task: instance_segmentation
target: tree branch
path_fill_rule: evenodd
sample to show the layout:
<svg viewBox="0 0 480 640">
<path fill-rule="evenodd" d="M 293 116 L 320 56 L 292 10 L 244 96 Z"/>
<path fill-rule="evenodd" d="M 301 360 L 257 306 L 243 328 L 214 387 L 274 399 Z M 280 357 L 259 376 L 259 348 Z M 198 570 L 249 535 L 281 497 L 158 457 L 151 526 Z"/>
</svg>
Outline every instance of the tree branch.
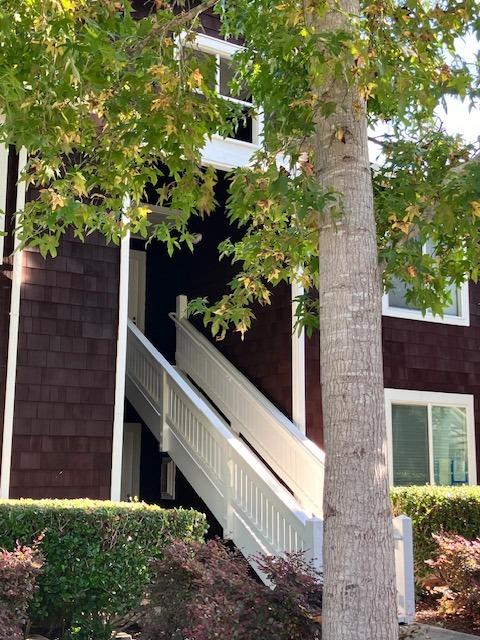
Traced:
<svg viewBox="0 0 480 640">
<path fill-rule="evenodd" d="M 169 27 L 177 27 L 186 24 L 190 23 L 196 19 L 203 13 L 214 6 L 219 0 L 204 0 L 200 4 L 193 8 L 185 12 L 179 14 L 170 22 Z"/>
</svg>

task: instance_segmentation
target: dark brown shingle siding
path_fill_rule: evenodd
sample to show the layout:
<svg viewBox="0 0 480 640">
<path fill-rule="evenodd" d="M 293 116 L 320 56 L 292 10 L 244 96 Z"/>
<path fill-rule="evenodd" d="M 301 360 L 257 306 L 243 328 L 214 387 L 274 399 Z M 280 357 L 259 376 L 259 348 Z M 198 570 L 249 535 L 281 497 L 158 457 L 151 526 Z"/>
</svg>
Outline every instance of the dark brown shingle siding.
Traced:
<svg viewBox="0 0 480 640">
<path fill-rule="evenodd" d="M 58 257 L 45 260 L 34 250 L 25 250 L 21 298 L 19 340 L 12 461 L 11 497 L 77 497 L 108 498 L 110 492 L 111 446 L 114 400 L 116 342 L 117 337 L 119 254 L 118 248 L 105 245 L 101 238 L 90 236 L 85 245 L 69 237 L 62 242 Z"/>
</svg>

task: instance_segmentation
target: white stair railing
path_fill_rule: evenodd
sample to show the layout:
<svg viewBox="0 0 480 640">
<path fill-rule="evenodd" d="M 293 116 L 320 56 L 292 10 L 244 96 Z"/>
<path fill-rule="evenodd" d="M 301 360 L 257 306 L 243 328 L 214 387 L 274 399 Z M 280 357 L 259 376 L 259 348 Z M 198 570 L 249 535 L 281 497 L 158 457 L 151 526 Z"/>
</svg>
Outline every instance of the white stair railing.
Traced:
<svg viewBox="0 0 480 640">
<path fill-rule="evenodd" d="M 195 390 L 151 344 L 133 323 L 129 320 L 127 351 L 127 396 L 142 418 L 155 422 L 149 427 L 160 434 L 163 450 L 168 453 L 223 527 L 225 533 L 247 557 L 261 553 L 276 555 L 304 550 L 308 559 L 313 561 L 317 567 L 321 567 L 322 522 L 301 508 L 294 498 L 255 456 L 244 443 L 235 436 Z"/>
<path fill-rule="evenodd" d="M 242 374 L 185 318 L 182 311 L 186 305 L 186 298 L 180 295 L 177 299 L 177 313 L 169 315 L 176 325 L 176 365 L 188 375 L 228 419 L 234 432 L 241 434 L 254 450 L 289 488 L 303 508 L 321 518 L 324 475 L 324 452 L 309 439 Z"/>
<path fill-rule="evenodd" d="M 168 452 L 183 474 L 223 527 L 224 532 L 249 559 L 255 569 L 255 564 L 250 557 L 260 553 L 276 555 L 303 550 L 307 560 L 312 560 L 317 569 L 322 567 L 322 521 L 311 514 L 275 477 L 247 446 L 228 427 L 189 382 L 158 352 L 130 320 L 128 326 L 126 394 L 138 413 L 159 439 L 163 451 Z M 398 598 L 398 615 L 400 623 L 411 623 L 414 618 L 414 595 L 412 529 L 411 520 L 405 516 L 394 518 L 395 563 Z M 273 445 L 279 433 L 275 429 L 270 440 Z M 176 325 L 185 326 L 183 320 Z"/>
</svg>

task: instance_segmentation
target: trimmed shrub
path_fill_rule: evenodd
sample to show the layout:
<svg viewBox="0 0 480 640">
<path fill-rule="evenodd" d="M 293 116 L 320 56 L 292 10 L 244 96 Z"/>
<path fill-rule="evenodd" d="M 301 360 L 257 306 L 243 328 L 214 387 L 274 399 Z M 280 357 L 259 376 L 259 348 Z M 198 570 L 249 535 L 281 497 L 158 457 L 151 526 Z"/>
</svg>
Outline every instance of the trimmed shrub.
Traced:
<svg viewBox="0 0 480 640">
<path fill-rule="evenodd" d="M 438 547 L 432 559 L 426 562 L 439 584 L 433 588 L 433 592 L 441 594 L 439 604 L 441 613 L 467 616 L 477 623 L 480 621 L 480 538 L 470 541 L 459 535 L 442 534 L 433 536 Z"/>
<path fill-rule="evenodd" d="M 396 487 L 391 490 L 391 494 L 394 516 L 404 514 L 412 518 L 413 526 L 414 548 L 416 578 L 420 579 L 429 571 L 426 562 L 435 551 L 436 545 L 433 535 L 445 532 L 457 534 L 471 540 L 477 537 L 480 532 L 480 486 L 442 487 L 422 486 L 420 487 Z"/>
<path fill-rule="evenodd" d="M 43 560 L 41 555 L 36 548 L 24 547 L 17 545 L 13 551 L 0 550 L 0 640 L 23 640 L 24 636 L 23 629 L 27 621 L 27 608 L 35 592 L 35 581 L 41 571 Z"/>
<path fill-rule="evenodd" d="M 257 638 L 264 640 L 314 640 L 321 637 L 320 615 L 322 594 L 320 576 L 304 560 L 302 554 L 293 554 L 285 558 L 259 557 L 258 564 L 273 585 L 273 590 L 261 583 L 254 577 L 246 560 L 219 540 L 214 540 L 204 544 L 178 542 L 168 547 L 162 560 L 153 562 L 154 573 L 149 601 L 143 617 L 145 637 L 150 640 L 215 640 L 232 637 L 233 629 L 236 640 L 251 640 Z"/>
<path fill-rule="evenodd" d="M 151 558 L 160 558 L 165 547 L 172 539 L 202 540 L 206 530 L 206 521 L 203 515 L 191 510 L 166 510 L 154 505 L 139 503 L 114 503 L 103 501 L 79 500 L 0 500 L 0 547 L 14 549 L 17 539 L 22 544 L 28 544 L 42 534 L 42 550 L 45 560 L 44 570 L 38 581 L 39 587 L 28 612 L 33 623 L 60 632 L 65 629 L 82 640 L 108 638 L 111 630 L 110 623 L 114 616 L 125 614 L 138 606 L 149 580 L 149 562 Z"/>
</svg>

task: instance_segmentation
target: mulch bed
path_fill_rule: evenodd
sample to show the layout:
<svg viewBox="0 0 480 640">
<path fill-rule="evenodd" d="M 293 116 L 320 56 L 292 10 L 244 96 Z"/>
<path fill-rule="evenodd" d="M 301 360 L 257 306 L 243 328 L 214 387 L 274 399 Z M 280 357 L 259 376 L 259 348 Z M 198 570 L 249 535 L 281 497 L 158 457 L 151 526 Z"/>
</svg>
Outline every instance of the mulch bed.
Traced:
<svg viewBox="0 0 480 640">
<path fill-rule="evenodd" d="M 416 623 L 432 625 L 459 632 L 471 634 L 480 637 L 480 624 L 476 624 L 469 618 L 463 617 L 459 615 L 444 615 L 439 613 L 436 607 L 435 599 L 428 599 L 417 603 Z"/>
</svg>

